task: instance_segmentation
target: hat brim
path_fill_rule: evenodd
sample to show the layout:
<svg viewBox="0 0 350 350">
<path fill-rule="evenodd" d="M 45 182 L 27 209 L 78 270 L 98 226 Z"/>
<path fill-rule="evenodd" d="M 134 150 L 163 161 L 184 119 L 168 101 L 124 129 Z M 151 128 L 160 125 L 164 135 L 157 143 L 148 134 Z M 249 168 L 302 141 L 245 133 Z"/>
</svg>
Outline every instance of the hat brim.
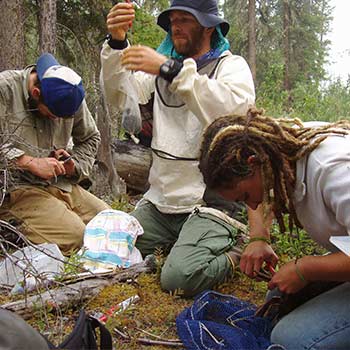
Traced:
<svg viewBox="0 0 350 350">
<path fill-rule="evenodd" d="M 168 32 L 170 28 L 170 24 L 169 15 L 171 11 L 176 10 L 184 11 L 189 13 L 193 15 L 203 27 L 210 28 L 215 26 L 220 25 L 223 36 L 226 36 L 229 30 L 229 23 L 223 19 L 215 15 L 201 12 L 189 7 L 181 6 L 174 6 L 164 11 L 158 16 L 157 23 L 163 29 Z"/>
</svg>

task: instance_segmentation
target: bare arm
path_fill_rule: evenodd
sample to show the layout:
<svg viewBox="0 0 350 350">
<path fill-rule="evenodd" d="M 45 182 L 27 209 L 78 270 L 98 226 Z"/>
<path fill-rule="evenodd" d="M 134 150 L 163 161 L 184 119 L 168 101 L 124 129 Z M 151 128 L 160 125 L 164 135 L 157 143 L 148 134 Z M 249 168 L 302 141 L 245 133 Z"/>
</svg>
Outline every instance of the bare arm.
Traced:
<svg viewBox="0 0 350 350">
<path fill-rule="evenodd" d="M 350 257 L 340 252 L 339 253 L 335 253 L 324 256 L 306 256 L 297 260 L 297 267 L 294 260 L 282 266 L 276 274 L 272 278 L 268 285 L 269 289 L 277 288 L 282 292 L 288 294 L 296 292 L 305 286 L 308 282 L 315 281 L 350 281 Z M 297 271 L 298 268 L 299 274 Z M 300 276 L 301 273 L 302 279 Z"/>
<path fill-rule="evenodd" d="M 278 261 L 278 258 L 269 243 L 263 240 L 256 240 L 248 244 L 243 253 L 240 262 L 240 270 L 251 278 L 256 276 L 256 272 L 260 270 L 265 261 L 274 267 L 275 267 Z M 268 220 L 264 220 L 262 207 L 260 205 L 257 210 L 248 209 L 248 216 L 250 231 L 250 238 L 260 238 L 269 240 L 270 236 L 269 228 L 271 224 L 272 218 L 271 216 Z"/>
</svg>

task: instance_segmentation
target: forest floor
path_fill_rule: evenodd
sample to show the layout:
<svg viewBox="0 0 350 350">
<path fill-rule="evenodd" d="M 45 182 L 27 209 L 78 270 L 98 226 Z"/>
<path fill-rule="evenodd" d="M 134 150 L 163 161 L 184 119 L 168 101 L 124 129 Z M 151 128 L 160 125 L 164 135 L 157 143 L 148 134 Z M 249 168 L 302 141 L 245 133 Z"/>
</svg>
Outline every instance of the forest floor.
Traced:
<svg viewBox="0 0 350 350">
<path fill-rule="evenodd" d="M 160 290 L 160 271 L 163 258 L 160 254 L 157 258 L 158 264 L 157 271 L 153 273 L 143 273 L 136 278 L 125 283 L 120 283 L 104 288 L 97 296 L 90 298 L 87 302 L 75 305 L 65 309 L 61 309 L 59 314 L 54 310 L 43 312 L 39 306 L 28 322 L 57 345 L 70 333 L 81 308 L 85 309 L 88 314 L 93 315 L 97 313 L 108 314 L 108 310 L 119 303 L 138 294 L 140 299 L 122 312 L 115 314 L 107 319 L 106 324 L 112 335 L 116 348 L 122 350 L 140 350 L 144 349 L 161 350 L 175 348 L 162 345 L 143 345 L 138 342 L 138 338 L 145 338 L 155 340 L 169 340 L 178 339 L 175 320 L 178 314 L 193 303 L 194 299 L 181 297 L 181 293 L 170 293 Z M 237 271 L 231 279 L 216 288 L 217 292 L 235 296 L 241 299 L 255 304 L 259 306 L 263 304 L 267 289 L 266 283 L 253 281 Z M 124 200 L 114 207 L 115 209 L 128 211 L 132 210 L 135 200 Z M 17 299 L 1 293 L 0 298 L 0 304 Z M 284 241 L 277 241 L 284 251 L 290 249 L 289 243 Z M 127 340 L 119 336 L 114 331 L 115 327 L 131 338 Z M 300 245 L 310 247 L 306 240 L 302 237 Z M 294 244 L 293 249 L 299 248 Z"/>
<path fill-rule="evenodd" d="M 194 298 L 184 298 L 179 295 L 161 291 L 158 272 L 150 274 L 141 274 L 137 279 L 127 283 L 119 283 L 105 288 L 96 296 L 83 305 L 78 305 L 62 311 L 64 317 L 51 313 L 44 315 L 39 309 L 28 322 L 49 338 L 57 346 L 72 330 L 80 309 L 84 308 L 88 314 L 93 315 L 98 312 L 107 314 L 109 309 L 128 298 L 136 295 L 140 297 L 139 301 L 132 305 L 122 312 L 107 319 L 106 326 L 111 332 L 115 348 L 121 350 L 139 350 L 144 349 L 161 350 L 175 348 L 162 345 L 144 345 L 139 343 L 137 338 L 145 338 L 153 340 L 171 340 L 178 339 L 175 320 L 178 314 L 193 303 Z M 259 283 L 247 278 L 238 272 L 231 280 L 219 286 L 216 290 L 221 293 L 235 296 L 243 300 L 259 305 L 263 303 L 266 292 L 266 282 Z M 129 336 L 130 340 L 123 339 L 114 332 L 115 327 Z"/>
</svg>

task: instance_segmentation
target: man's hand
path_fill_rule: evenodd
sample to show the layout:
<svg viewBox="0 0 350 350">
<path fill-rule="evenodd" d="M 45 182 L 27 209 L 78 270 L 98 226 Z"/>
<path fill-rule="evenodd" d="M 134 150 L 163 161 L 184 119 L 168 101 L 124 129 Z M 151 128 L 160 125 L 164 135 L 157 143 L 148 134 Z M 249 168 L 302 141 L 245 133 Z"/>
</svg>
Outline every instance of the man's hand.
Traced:
<svg viewBox="0 0 350 350">
<path fill-rule="evenodd" d="M 70 154 L 64 149 L 59 149 L 55 151 L 55 158 L 59 160 L 62 165 L 63 163 L 63 165 L 65 169 L 66 175 L 70 176 L 74 176 L 75 174 L 75 163 Z"/>
<path fill-rule="evenodd" d="M 53 157 L 41 158 L 36 158 L 24 155 L 17 159 L 16 165 L 21 169 L 26 170 L 35 175 L 45 180 L 49 180 L 56 177 L 60 175 L 65 175 L 66 171 L 64 163 Z"/>
<path fill-rule="evenodd" d="M 107 28 L 112 37 L 112 39 L 121 41 L 125 40 L 127 31 L 132 25 L 132 23 L 135 18 L 135 14 L 134 5 L 128 2 L 120 2 L 112 8 L 107 16 Z"/>
<path fill-rule="evenodd" d="M 129 70 L 138 71 L 142 71 L 150 74 L 159 75 L 160 70 L 160 66 L 166 61 L 167 61 L 167 57 L 157 52 L 151 48 L 146 46 L 136 45 L 138 46 L 132 46 L 124 50 L 121 61 L 122 65 L 126 67 Z"/>
</svg>

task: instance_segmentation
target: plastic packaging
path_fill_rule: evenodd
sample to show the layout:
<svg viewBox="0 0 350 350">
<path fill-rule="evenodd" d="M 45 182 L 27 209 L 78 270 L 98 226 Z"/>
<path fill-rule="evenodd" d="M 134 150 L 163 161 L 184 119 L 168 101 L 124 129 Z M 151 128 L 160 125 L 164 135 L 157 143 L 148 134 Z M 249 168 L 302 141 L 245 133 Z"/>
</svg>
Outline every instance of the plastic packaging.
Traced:
<svg viewBox="0 0 350 350">
<path fill-rule="evenodd" d="M 104 323 L 108 320 L 108 318 L 119 314 L 123 312 L 133 304 L 137 303 L 140 299 L 139 295 L 135 295 L 130 297 L 107 310 L 105 313 L 100 312 L 94 313 L 96 314 L 92 315 L 100 321 Z"/>
<path fill-rule="evenodd" d="M 64 257 L 56 244 L 45 243 L 37 246 L 28 246 L 16 251 L 0 263 L 0 284 L 14 287 L 11 293 L 19 293 L 24 291 L 25 288 L 28 291 L 35 289 L 39 281 L 45 284 L 54 279 L 63 270 L 64 264 Z"/>
<path fill-rule="evenodd" d="M 123 92 L 126 94 L 126 98 L 124 107 L 122 115 L 122 125 L 125 130 L 129 133 L 132 139 L 135 143 L 139 143 L 139 139 L 135 136 L 141 131 L 142 127 L 142 119 L 138 101 L 138 97 L 135 86 L 136 82 L 135 81 L 135 77 L 131 74 L 128 80 L 123 83 L 122 88 Z"/>
</svg>

